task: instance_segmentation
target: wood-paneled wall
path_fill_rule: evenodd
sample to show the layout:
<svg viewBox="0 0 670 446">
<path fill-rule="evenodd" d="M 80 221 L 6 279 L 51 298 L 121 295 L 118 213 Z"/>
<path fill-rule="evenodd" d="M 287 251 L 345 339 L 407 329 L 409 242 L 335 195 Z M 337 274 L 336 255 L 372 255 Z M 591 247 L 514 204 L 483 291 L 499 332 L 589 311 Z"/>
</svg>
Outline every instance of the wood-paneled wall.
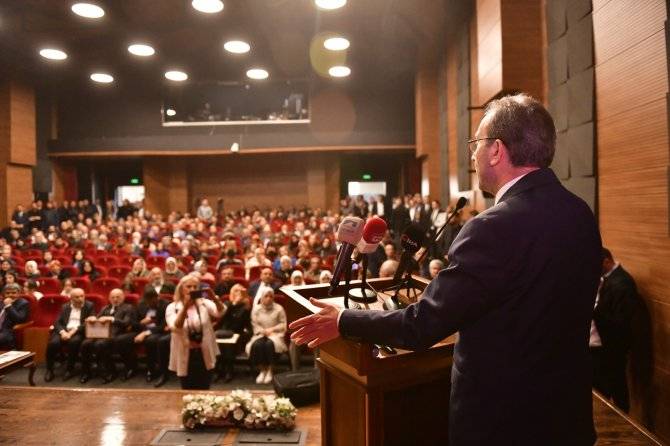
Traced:
<svg viewBox="0 0 670 446">
<path fill-rule="evenodd" d="M 631 1 L 625 0 L 594 0 L 593 7 L 595 62 L 599 218 L 603 242 L 635 279 L 649 311 L 653 352 L 652 376 L 641 376 L 636 373 L 639 364 L 634 360 L 631 365 L 632 413 L 666 441 L 670 441 L 670 287 L 669 182 L 668 107 L 667 103 L 668 77 L 666 38 L 666 2 L 662 0 Z"/>
<path fill-rule="evenodd" d="M 212 206 L 222 197 L 226 209 L 237 209 L 252 205 L 261 207 L 272 206 L 306 206 L 325 209 L 337 209 L 339 204 L 340 171 L 338 155 L 311 153 L 290 154 L 234 155 L 198 157 L 146 157 L 143 162 L 143 171 L 147 210 L 164 214 L 170 211 L 193 211 L 195 199 L 208 198 Z"/>
<path fill-rule="evenodd" d="M 12 80 L 0 82 L 0 226 L 6 226 L 16 205 L 30 203 L 33 197 L 32 169 L 36 161 L 35 100 L 34 91 L 32 87 L 24 83 Z"/>
</svg>

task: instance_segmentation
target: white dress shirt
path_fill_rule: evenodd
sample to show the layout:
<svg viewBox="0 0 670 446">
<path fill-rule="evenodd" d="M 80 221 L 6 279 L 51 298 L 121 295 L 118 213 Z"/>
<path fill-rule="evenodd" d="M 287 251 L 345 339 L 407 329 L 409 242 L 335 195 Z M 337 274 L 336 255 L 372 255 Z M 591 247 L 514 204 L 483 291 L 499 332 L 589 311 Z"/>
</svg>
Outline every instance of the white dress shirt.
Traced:
<svg viewBox="0 0 670 446">
<path fill-rule="evenodd" d="M 530 172 L 521 175 L 514 178 L 503 185 L 496 194 L 495 197 L 494 205 L 497 205 L 499 201 L 506 192 L 516 183 Z"/>
<path fill-rule="evenodd" d="M 77 308 L 71 307 L 70 317 L 66 326 L 67 331 L 78 328 L 81 324 L 81 308 Z"/>
</svg>

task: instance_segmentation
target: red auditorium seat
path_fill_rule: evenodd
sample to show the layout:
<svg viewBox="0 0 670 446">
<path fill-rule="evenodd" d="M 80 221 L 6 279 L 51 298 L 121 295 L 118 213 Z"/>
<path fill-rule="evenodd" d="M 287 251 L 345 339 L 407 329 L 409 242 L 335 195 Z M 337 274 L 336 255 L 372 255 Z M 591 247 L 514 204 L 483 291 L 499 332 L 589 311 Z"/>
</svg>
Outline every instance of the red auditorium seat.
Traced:
<svg viewBox="0 0 670 446">
<path fill-rule="evenodd" d="M 42 251 L 38 249 L 28 249 L 24 251 L 23 252 L 23 256 L 24 258 L 35 257 L 42 259 L 43 255 L 43 251 Z"/>
<path fill-rule="evenodd" d="M 140 258 L 139 256 L 132 255 L 130 256 L 121 258 L 120 256 L 119 261 L 119 265 L 126 265 L 132 267 L 132 266 L 135 261 L 136 260 Z"/>
<path fill-rule="evenodd" d="M 62 266 L 70 266 L 72 263 L 72 259 L 70 256 L 64 255 L 54 255 L 54 259 L 59 261 L 60 262 Z"/>
<path fill-rule="evenodd" d="M 79 273 L 79 271 L 77 267 L 70 265 L 66 266 L 62 266 L 62 270 L 65 271 L 67 271 L 69 273 L 69 277 L 74 277 L 78 275 Z"/>
<path fill-rule="evenodd" d="M 249 281 L 248 281 L 242 277 L 235 277 L 232 279 L 236 282 L 235 283 L 242 285 L 243 287 L 248 289 L 249 287 Z"/>
<path fill-rule="evenodd" d="M 207 268 L 208 272 L 215 276 L 217 275 L 217 271 L 215 267 L 213 266 L 208 266 Z"/>
<path fill-rule="evenodd" d="M 259 279 L 260 278 L 261 266 L 255 266 L 250 268 L 249 273 L 249 281 L 251 282 Z"/>
<path fill-rule="evenodd" d="M 117 256 L 109 255 L 105 253 L 104 255 L 98 255 L 96 259 L 94 264 L 97 266 L 103 266 L 108 268 L 111 267 L 115 266 L 119 264 L 119 260 Z"/>
<path fill-rule="evenodd" d="M 35 327 L 48 327 L 54 324 L 58 316 L 63 305 L 69 301 L 69 297 L 59 295 L 61 294 L 45 294 L 37 303 L 37 312 L 33 319 Z"/>
<path fill-rule="evenodd" d="M 28 320 L 24 323 L 14 325 L 13 329 L 17 348 L 19 350 L 23 350 L 23 338 L 24 330 L 34 324 L 34 318 L 37 313 L 37 300 L 33 297 L 29 295 L 22 294 L 18 296 L 25 299 L 29 302 L 29 315 Z"/>
<path fill-rule="evenodd" d="M 100 278 L 104 278 L 108 277 L 108 268 L 105 266 L 103 266 L 95 265 L 95 269 L 98 271 L 99 275 Z"/>
<path fill-rule="evenodd" d="M 48 267 L 44 265 L 39 265 L 41 266 L 38 266 L 39 271 L 42 276 L 47 276 L 49 272 L 49 268 Z M 24 273 L 25 275 L 25 272 Z"/>
<path fill-rule="evenodd" d="M 142 294 L 144 291 L 144 289 L 149 282 L 149 279 L 145 278 L 135 278 L 132 283 L 132 287 L 135 293 Z"/>
<path fill-rule="evenodd" d="M 111 278 L 115 278 L 120 280 L 124 280 L 127 274 L 131 271 L 131 267 L 126 265 L 117 265 L 109 268 L 108 273 L 107 271 L 107 276 Z"/>
<path fill-rule="evenodd" d="M 38 290 L 44 294 L 59 294 L 62 288 L 60 281 L 58 279 L 45 277 L 38 278 L 39 285 Z"/>
<path fill-rule="evenodd" d="M 121 280 L 114 278 L 107 277 L 105 278 L 98 278 L 92 282 L 91 291 L 93 293 L 100 294 L 104 296 L 108 296 L 110 291 L 115 288 L 121 288 Z"/>
<path fill-rule="evenodd" d="M 149 256 L 144 260 L 146 260 L 147 268 L 152 269 L 150 268 L 158 267 L 162 269 L 164 266 L 165 262 L 165 258 L 160 256 Z"/>
<path fill-rule="evenodd" d="M 43 263 L 43 258 L 41 255 L 35 256 L 28 256 L 24 255 L 22 259 L 26 262 L 32 260 L 36 262 L 39 265 Z"/>
<path fill-rule="evenodd" d="M 236 277 L 240 277 L 244 278 L 246 276 L 246 272 L 244 266 L 242 265 L 227 265 L 224 267 L 228 268 L 232 268 L 233 270 L 233 275 Z"/>
<path fill-rule="evenodd" d="M 91 283 L 89 279 L 85 277 L 72 277 L 71 279 L 74 287 L 81 288 L 85 293 L 89 293 L 91 290 Z"/>
<path fill-rule="evenodd" d="M 18 267 L 22 267 L 25 265 L 25 261 L 22 257 L 18 256 L 12 256 L 11 259 L 15 264 Z"/>
<path fill-rule="evenodd" d="M 173 294 L 167 293 L 162 293 L 159 295 L 159 299 L 160 298 L 167 301 L 168 302 L 172 302 L 173 300 Z"/>
<path fill-rule="evenodd" d="M 108 301 L 108 297 L 97 293 L 86 293 L 85 298 L 93 303 L 96 315 L 103 307 L 107 305 Z"/>
<path fill-rule="evenodd" d="M 138 305 L 140 299 L 140 295 L 136 293 L 125 293 L 125 302 L 132 304 L 133 306 L 137 306 L 137 303 Z"/>
</svg>

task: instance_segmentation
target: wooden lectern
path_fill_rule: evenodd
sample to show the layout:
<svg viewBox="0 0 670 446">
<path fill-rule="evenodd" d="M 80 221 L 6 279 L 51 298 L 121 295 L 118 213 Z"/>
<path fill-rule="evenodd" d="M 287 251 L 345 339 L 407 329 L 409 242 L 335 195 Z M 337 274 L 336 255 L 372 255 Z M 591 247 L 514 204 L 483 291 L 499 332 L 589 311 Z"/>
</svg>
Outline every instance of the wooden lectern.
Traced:
<svg viewBox="0 0 670 446">
<path fill-rule="evenodd" d="M 450 386 L 450 371 L 452 362 L 454 338 L 449 338 L 424 352 L 413 352 L 398 350 L 397 354 L 389 354 L 383 351 L 375 356 L 377 349 L 374 345 L 359 343 L 340 338 L 322 345 L 319 350 L 322 444 L 326 446 L 387 445 L 448 445 L 448 413 Z M 308 302 L 310 297 L 324 300 L 342 307 L 344 290 L 341 283 L 333 298 L 327 295 L 328 284 L 291 288 L 285 287 L 280 290 L 290 298 L 285 306 L 289 322 L 319 310 Z M 429 282 L 415 275 L 409 285 L 420 294 Z M 377 291 L 391 285 L 391 279 L 371 279 L 368 284 Z M 359 311 L 381 310 L 384 296 L 380 294 L 376 302 Z M 353 281 L 352 287 L 360 286 L 360 281 Z"/>
</svg>

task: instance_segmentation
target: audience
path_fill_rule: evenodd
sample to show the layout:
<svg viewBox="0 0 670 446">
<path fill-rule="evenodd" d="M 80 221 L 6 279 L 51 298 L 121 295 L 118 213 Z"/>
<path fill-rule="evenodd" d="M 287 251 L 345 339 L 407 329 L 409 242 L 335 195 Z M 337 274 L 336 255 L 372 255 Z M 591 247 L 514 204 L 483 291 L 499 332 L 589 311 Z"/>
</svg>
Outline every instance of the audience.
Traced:
<svg viewBox="0 0 670 446">
<path fill-rule="evenodd" d="M 357 197 L 343 200 L 342 212 L 303 209 L 241 210 L 223 215 L 214 213 L 204 199 L 201 204 L 199 217 L 174 212 L 166 216 L 150 214 L 126 202 L 116 210 L 113 201 L 102 206 L 83 200 L 59 204 L 34 202 L 27 212 L 17 208 L 10 226 L 0 233 L 0 284 L 9 284 L 0 315 L 0 339 L 7 349 L 14 345 L 13 320 L 21 301 L 26 302 L 24 315 L 16 320 L 29 321 L 29 306 L 24 298 L 8 300 L 16 284 L 24 284 L 23 292 L 28 299 L 39 300 L 44 293 L 70 296 L 70 302 L 64 306 L 54 325 L 69 311 L 65 327 L 51 333 L 50 343 L 52 351 L 64 350 L 67 366 L 65 377 L 70 377 L 77 344 L 75 334 L 66 340 L 68 332 L 75 327 L 80 290 L 73 285 L 73 278 L 88 277 L 92 294 L 109 294 L 110 303 L 96 315 L 84 314 L 83 319 L 100 320 L 111 325 L 111 339 L 83 339 L 82 313 L 89 303 L 79 309 L 80 324 L 76 327 L 82 338 L 79 353 L 82 360 L 81 381 L 86 382 L 95 374 L 107 382 L 117 377 L 112 355 L 120 355 L 125 367 L 122 378 L 131 378 L 137 370 L 136 344 L 144 344 L 146 353 L 147 379 L 160 387 L 168 378 L 168 363 L 178 372 L 184 386 L 205 387 L 204 371 L 212 370 L 216 349 L 202 345 L 200 361 L 188 372 L 190 358 L 182 343 L 172 362 L 173 338 L 183 337 L 186 314 L 180 331 L 167 323 L 165 312 L 169 298 L 182 309 L 183 293 L 176 292 L 175 287 L 188 271 L 193 271 L 188 282 L 218 278 L 212 291 L 226 301 L 222 320 L 210 319 L 222 334 L 236 333 L 241 335 L 236 343 L 223 345 L 219 373 L 226 381 L 232 378 L 232 362 L 248 342 L 251 334 L 250 323 L 238 322 L 251 317 L 249 308 L 264 309 L 262 315 L 281 307 L 266 295 L 284 285 L 300 286 L 307 283 L 329 283 L 337 249 L 335 232 L 342 217 L 349 213 L 361 216 L 379 215 L 387 219 L 395 240 L 389 233 L 370 262 L 371 277 L 390 277 L 397 270 L 398 240 L 411 216 L 436 224 L 436 208 L 429 209 L 422 197 L 400 197 L 385 209 L 383 196 L 370 201 Z M 258 344 L 254 361 L 261 369 L 260 381 L 271 380 L 273 355 L 284 350 L 273 342 L 275 353 L 268 359 L 268 345 Z M 110 279 L 111 286 L 118 278 L 131 303 L 125 303 L 123 290 L 93 289 L 95 278 Z M 189 303 L 187 312 L 198 328 L 197 316 L 216 303 L 207 299 L 196 299 L 203 310 L 197 313 Z M 444 259 L 444 252 L 431 252 L 428 260 Z M 434 268 L 425 262 L 425 274 L 434 275 Z M 56 289 L 46 278 L 58 279 L 61 285 Z M 52 356 L 47 371 L 52 371 L 56 355 Z M 207 265 L 216 265 L 217 274 L 213 275 Z M 244 288 L 252 277 L 248 295 Z M 101 256 L 116 258 L 111 263 Z M 23 291 L 16 288 L 15 297 Z M 261 301 L 271 302 L 265 307 Z"/>
</svg>

